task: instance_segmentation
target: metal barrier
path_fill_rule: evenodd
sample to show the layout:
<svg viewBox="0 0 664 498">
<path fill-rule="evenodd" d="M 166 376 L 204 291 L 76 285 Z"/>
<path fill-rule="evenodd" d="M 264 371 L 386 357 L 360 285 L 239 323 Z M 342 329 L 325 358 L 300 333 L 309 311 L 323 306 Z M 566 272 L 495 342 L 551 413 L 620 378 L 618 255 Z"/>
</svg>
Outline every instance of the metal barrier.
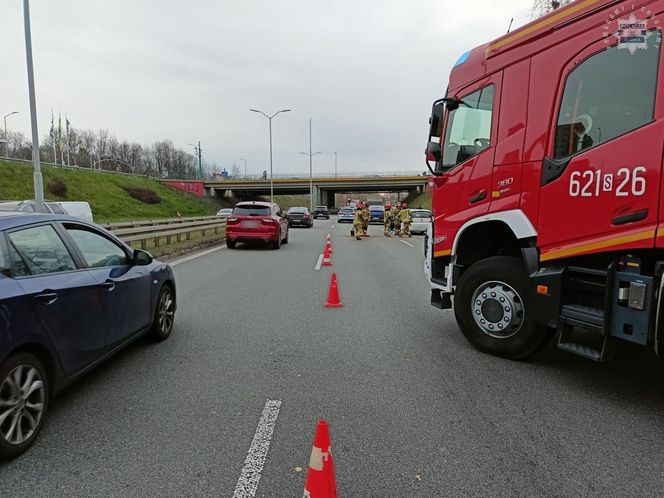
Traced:
<svg viewBox="0 0 664 498">
<path fill-rule="evenodd" d="M 198 217 L 186 217 L 166 218 L 150 220 L 127 221 L 110 223 L 103 225 L 106 228 L 115 232 L 119 229 L 141 227 L 150 226 L 165 225 L 180 224 L 194 221 L 213 220 L 219 220 L 223 218 L 216 216 L 200 216 Z"/>
<path fill-rule="evenodd" d="M 225 234 L 226 218 L 222 217 L 212 216 L 213 217 L 181 218 L 162 220 L 152 220 L 150 225 L 145 225 L 144 221 L 134 223 L 130 222 L 125 222 L 117 224 L 105 225 L 126 243 L 140 242 L 141 249 L 146 249 L 148 241 L 152 240 L 154 246 L 158 247 L 165 237 L 167 245 L 171 243 L 174 236 L 179 243 L 184 235 L 186 240 L 190 240 L 192 233 L 200 232 L 204 238 L 209 230 L 217 234 Z"/>
</svg>

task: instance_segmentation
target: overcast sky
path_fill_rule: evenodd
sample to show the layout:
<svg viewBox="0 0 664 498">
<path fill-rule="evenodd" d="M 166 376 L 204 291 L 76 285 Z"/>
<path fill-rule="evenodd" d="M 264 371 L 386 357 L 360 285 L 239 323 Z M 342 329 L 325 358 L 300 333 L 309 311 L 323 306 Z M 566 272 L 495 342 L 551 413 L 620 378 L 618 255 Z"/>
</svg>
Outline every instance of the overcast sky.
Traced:
<svg viewBox="0 0 664 498">
<path fill-rule="evenodd" d="M 154 0 L 31 0 L 31 13 L 40 139 L 49 132 L 51 108 L 68 114 L 73 127 L 110 130 L 119 138 L 146 144 L 167 138 L 183 149 L 200 139 L 205 159 L 230 170 L 239 157 L 246 157 L 249 175 L 269 168 L 267 119 L 247 110 L 254 107 L 270 114 L 286 107 L 293 110 L 273 119 L 274 173 L 308 172 L 308 158 L 298 153 L 308 150 L 308 119 L 313 118 L 313 144 L 315 173 L 334 172 L 334 151 L 338 152 L 339 172 L 424 171 L 423 152 L 431 103 L 443 94 L 451 67 L 460 54 L 505 33 L 513 16 L 517 26 L 526 22 L 532 0 L 470 0 L 463 2 L 419 0 L 338 0 L 331 2 L 304 0 Z M 21 114 L 8 118 L 8 129 L 30 134 L 22 7 L 22 0 L 2 0 L 0 68 L 0 116 L 16 110 Z"/>
</svg>

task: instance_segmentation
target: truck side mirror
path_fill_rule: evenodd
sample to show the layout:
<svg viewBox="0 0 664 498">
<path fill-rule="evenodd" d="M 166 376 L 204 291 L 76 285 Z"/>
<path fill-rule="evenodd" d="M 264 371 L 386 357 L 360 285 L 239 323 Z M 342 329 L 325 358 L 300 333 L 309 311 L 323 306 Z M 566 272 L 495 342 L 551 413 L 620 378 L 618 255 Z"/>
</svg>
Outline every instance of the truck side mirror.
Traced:
<svg viewBox="0 0 664 498">
<path fill-rule="evenodd" d="M 438 142 L 430 141 L 427 147 L 426 151 L 427 161 L 432 161 L 436 162 L 440 161 L 441 157 L 441 147 Z"/>
</svg>

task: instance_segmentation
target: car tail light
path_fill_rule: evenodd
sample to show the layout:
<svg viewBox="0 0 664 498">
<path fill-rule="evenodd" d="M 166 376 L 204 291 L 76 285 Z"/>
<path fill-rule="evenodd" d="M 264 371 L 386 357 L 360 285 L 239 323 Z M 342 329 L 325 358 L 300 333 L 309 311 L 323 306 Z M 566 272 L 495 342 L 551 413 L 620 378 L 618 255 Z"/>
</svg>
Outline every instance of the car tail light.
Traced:
<svg viewBox="0 0 664 498">
<path fill-rule="evenodd" d="M 272 225 L 276 224 L 276 221 L 270 218 L 265 218 L 267 219 L 262 219 L 262 223 L 266 225 Z"/>
<path fill-rule="evenodd" d="M 239 222 L 239 219 L 236 217 L 230 217 L 227 219 L 227 223 L 235 223 Z"/>
<path fill-rule="evenodd" d="M 303 214 L 303 219 L 309 219 L 310 217 L 310 215 L 309 214 L 305 214 L 304 216 Z"/>
</svg>

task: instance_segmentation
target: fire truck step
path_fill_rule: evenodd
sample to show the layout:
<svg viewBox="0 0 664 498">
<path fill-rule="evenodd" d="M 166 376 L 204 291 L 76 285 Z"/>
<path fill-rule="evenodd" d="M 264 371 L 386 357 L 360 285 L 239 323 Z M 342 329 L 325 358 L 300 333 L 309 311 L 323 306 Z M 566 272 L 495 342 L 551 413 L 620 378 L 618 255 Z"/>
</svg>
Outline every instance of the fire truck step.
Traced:
<svg viewBox="0 0 664 498">
<path fill-rule="evenodd" d="M 450 294 L 444 293 L 436 289 L 431 289 L 431 305 L 440 309 L 452 309 L 452 303 Z"/>
<path fill-rule="evenodd" d="M 604 310 L 582 305 L 574 304 L 572 305 L 563 305 L 561 312 L 561 318 L 568 322 L 572 322 L 576 325 L 582 326 L 586 325 L 593 329 L 599 328 L 603 330 L 604 322 Z"/>
<path fill-rule="evenodd" d="M 558 342 L 558 348 L 598 362 L 603 361 L 602 355 L 602 351 L 581 344 L 570 342 Z"/>
<path fill-rule="evenodd" d="M 582 305 L 564 305 L 559 318 L 558 333 L 558 348 L 598 362 L 606 361 L 612 358 L 614 349 L 614 339 L 606 334 L 604 326 L 604 314 L 603 310 Z"/>
</svg>

